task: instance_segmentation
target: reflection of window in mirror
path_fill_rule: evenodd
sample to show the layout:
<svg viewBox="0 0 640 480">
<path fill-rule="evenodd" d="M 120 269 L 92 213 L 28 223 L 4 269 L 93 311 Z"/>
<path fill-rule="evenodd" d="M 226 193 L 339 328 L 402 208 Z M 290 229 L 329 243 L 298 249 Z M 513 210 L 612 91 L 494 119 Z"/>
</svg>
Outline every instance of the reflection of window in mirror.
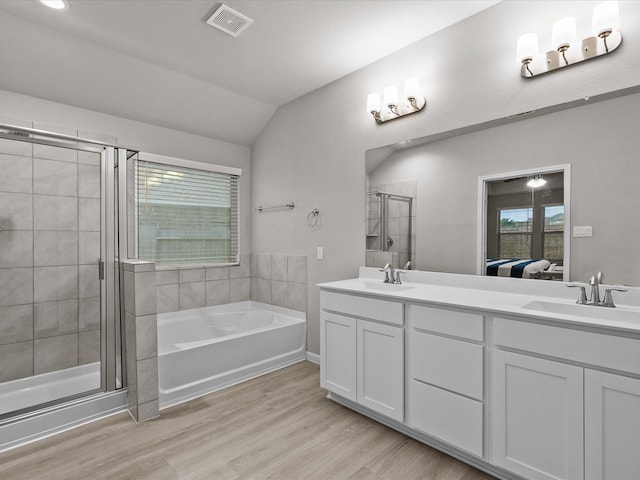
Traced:
<svg viewBox="0 0 640 480">
<path fill-rule="evenodd" d="M 564 172 L 555 172 L 542 175 L 532 175 L 488 181 L 486 185 L 487 197 L 486 224 L 486 275 L 525 278 L 554 279 L 563 280 L 564 242 Z"/>
</svg>

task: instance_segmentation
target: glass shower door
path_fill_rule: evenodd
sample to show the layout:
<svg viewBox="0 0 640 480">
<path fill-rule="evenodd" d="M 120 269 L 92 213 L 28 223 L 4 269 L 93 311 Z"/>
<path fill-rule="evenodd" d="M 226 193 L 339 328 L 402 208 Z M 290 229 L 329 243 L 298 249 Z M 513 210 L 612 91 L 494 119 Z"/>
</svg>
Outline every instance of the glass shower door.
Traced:
<svg viewBox="0 0 640 480">
<path fill-rule="evenodd" d="M 104 389 L 102 361 L 104 346 L 103 303 L 104 283 L 101 279 L 101 255 L 104 239 L 103 224 L 104 156 L 99 149 L 82 147 L 72 144 L 61 146 L 55 141 L 0 138 L 0 200 L 0 360 L 0 419 Z"/>
</svg>

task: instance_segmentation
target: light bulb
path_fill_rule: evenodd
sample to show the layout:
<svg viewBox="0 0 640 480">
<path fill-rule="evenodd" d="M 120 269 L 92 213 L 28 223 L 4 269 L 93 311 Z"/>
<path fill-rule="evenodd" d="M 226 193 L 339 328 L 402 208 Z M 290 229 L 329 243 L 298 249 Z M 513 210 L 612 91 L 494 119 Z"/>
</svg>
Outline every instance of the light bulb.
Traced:
<svg viewBox="0 0 640 480">
<path fill-rule="evenodd" d="M 608 34 L 619 27 L 620 22 L 618 2 L 616 1 L 605 1 L 594 7 L 592 21 L 592 31 L 593 35 L 600 36 L 604 34 Z"/>
<path fill-rule="evenodd" d="M 554 23 L 552 31 L 552 43 L 553 47 L 560 51 L 566 50 L 570 45 L 576 41 L 576 21 L 575 17 L 569 17 L 560 20 Z"/>
<path fill-rule="evenodd" d="M 384 104 L 387 106 L 396 106 L 398 103 L 398 92 L 397 87 L 393 86 L 386 86 L 384 89 Z"/>
<path fill-rule="evenodd" d="M 404 89 L 404 96 L 408 99 L 412 98 L 416 99 L 419 95 L 419 83 L 418 79 L 414 77 L 410 77 L 405 80 Z"/>
<path fill-rule="evenodd" d="M 371 113 L 372 112 L 379 112 L 381 108 L 380 98 L 379 94 L 375 93 L 370 93 L 367 98 L 367 112 Z"/>
<path fill-rule="evenodd" d="M 58 10 L 63 10 L 69 7 L 65 0 L 39 0 L 42 4 L 50 8 Z"/>
<path fill-rule="evenodd" d="M 538 40 L 537 34 L 533 33 L 528 33 L 530 34 L 525 34 L 520 37 L 517 42 L 517 57 L 516 59 L 518 64 L 527 61 L 531 61 L 534 57 L 538 55 L 539 51 Z"/>
</svg>

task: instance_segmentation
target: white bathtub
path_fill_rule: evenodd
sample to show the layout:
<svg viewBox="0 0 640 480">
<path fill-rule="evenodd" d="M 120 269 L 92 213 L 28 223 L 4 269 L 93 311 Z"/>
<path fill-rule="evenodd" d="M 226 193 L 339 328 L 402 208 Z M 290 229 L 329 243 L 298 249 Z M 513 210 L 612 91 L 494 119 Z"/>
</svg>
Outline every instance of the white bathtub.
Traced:
<svg viewBox="0 0 640 480">
<path fill-rule="evenodd" d="M 306 322 L 304 313 L 251 301 L 232 304 L 173 312 L 158 315 L 158 372 L 160 408 L 165 408 L 215 391 L 297 362 L 306 359 Z"/>
</svg>

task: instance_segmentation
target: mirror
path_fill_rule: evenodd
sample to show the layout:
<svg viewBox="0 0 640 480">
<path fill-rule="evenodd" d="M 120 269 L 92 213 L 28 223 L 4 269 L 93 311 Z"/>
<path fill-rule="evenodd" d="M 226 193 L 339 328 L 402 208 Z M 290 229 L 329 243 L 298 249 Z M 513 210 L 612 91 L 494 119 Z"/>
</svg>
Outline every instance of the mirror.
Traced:
<svg viewBox="0 0 640 480">
<path fill-rule="evenodd" d="M 570 165 L 570 171 L 564 181 L 570 181 L 571 191 L 564 194 L 572 203 L 565 211 L 564 260 L 562 265 L 564 281 L 584 281 L 598 271 L 604 272 L 606 282 L 640 286 L 640 269 L 630 267 L 640 264 L 640 223 L 633 221 L 640 208 L 640 196 L 637 192 L 637 181 L 640 177 L 640 164 L 637 160 L 636 120 L 640 105 L 640 87 L 576 101 L 542 110 L 370 150 L 366 154 L 366 187 L 416 182 L 411 235 L 415 236 L 415 247 L 411 254 L 412 267 L 422 270 L 469 274 L 486 273 L 484 262 L 491 256 L 485 246 L 484 224 L 479 222 L 484 208 L 479 186 L 480 179 L 500 179 L 515 172 L 543 172 L 557 165 Z M 372 259 L 372 242 L 365 239 L 363 246 L 368 249 L 367 260 Z"/>
</svg>

